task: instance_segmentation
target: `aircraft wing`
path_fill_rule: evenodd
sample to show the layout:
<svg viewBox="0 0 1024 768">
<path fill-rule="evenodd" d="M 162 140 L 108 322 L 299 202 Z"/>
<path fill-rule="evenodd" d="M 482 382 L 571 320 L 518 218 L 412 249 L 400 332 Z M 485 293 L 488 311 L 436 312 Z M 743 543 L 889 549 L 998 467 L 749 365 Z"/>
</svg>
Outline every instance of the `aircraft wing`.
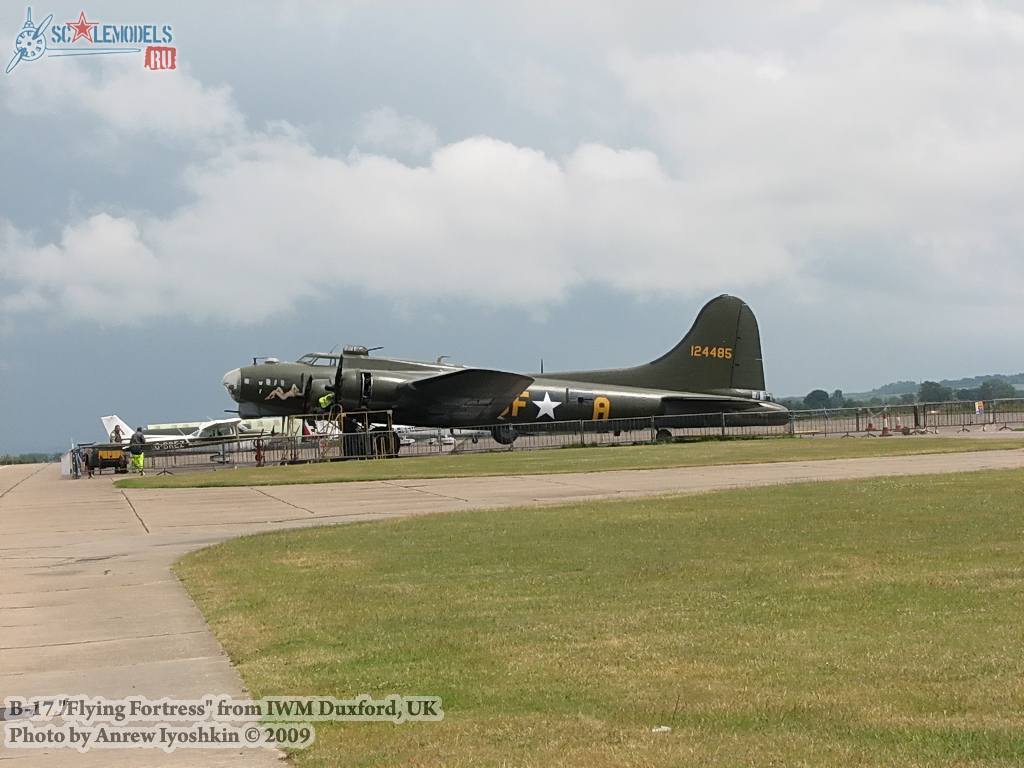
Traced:
<svg viewBox="0 0 1024 768">
<path fill-rule="evenodd" d="M 508 372 L 471 368 L 437 375 L 404 384 L 398 387 L 397 410 L 414 412 L 420 417 L 431 417 L 442 421 L 448 418 L 452 423 L 488 424 L 494 422 L 504 409 L 534 381 L 532 377 Z"/>
<path fill-rule="evenodd" d="M 225 419 L 208 421 L 200 425 L 189 437 L 194 438 L 215 437 L 222 436 L 220 428 L 227 427 L 233 427 L 240 424 L 242 420 L 239 416 Z"/>
</svg>

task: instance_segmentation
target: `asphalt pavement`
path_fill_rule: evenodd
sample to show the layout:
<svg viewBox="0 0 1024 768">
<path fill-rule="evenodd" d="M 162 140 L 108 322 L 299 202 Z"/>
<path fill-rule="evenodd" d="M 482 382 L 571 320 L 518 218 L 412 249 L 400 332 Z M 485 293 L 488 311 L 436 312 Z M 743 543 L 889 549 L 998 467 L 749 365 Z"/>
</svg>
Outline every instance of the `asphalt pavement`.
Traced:
<svg viewBox="0 0 1024 768">
<path fill-rule="evenodd" d="M 0 466 L 0 697 L 69 694 L 194 698 L 207 694 L 245 695 L 243 683 L 180 583 L 169 570 L 173 562 L 187 552 L 247 533 L 460 510 L 704 491 L 797 482 L 972 471 L 1024 467 L 1024 450 L 571 474 L 367 482 L 226 489 L 118 490 L 109 476 L 78 480 L 61 479 L 57 465 Z M 269 749 L 179 750 L 170 754 L 152 749 L 105 750 L 82 753 L 64 749 L 31 750 L 0 748 L 0 763 L 12 766 L 255 766 L 279 764 L 280 753 Z"/>
</svg>

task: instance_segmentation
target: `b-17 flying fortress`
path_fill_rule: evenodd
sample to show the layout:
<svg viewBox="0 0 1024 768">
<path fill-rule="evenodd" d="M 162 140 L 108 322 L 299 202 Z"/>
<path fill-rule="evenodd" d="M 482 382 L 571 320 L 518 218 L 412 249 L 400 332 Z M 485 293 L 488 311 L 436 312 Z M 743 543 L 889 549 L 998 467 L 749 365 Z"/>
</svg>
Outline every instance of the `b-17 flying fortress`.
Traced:
<svg viewBox="0 0 1024 768">
<path fill-rule="evenodd" d="M 512 442 L 516 426 L 582 420 L 637 419 L 655 416 L 691 418 L 695 415 L 729 413 L 757 425 L 784 422 L 789 412 L 766 393 L 759 330 L 753 312 L 741 299 L 724 294 L 705 304 L 690 330 L 674 348 L 652 362 L 633 367 L 531 374 L 371 356 L 366 347 L 348 347 L 341 353 L 311 353 L 290 364 L 268 359 L 228 371 L 222 381 L 242 418 L 310 414 L 328 407 L 351 411 L 392 411 L 395 423 L 424 427 L 454 428 L 493 425 L 493 436 L 500 442 Z"/>
</svg>

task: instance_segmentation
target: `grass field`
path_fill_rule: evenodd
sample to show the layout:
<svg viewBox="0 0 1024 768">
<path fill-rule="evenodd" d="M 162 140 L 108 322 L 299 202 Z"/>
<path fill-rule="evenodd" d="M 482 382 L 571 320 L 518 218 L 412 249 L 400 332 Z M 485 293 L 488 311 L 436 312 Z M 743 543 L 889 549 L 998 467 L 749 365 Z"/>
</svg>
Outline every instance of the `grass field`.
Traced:
<svg viewBox="0 0 1024 768">
<path fill-rule="evenodd" d="M 788 486 L 701 495 L 529 509 L 467 512 L 246 537 L 189 555 L 175 567 L 254 695 L 437 694 L 444 698 L 445 721 L 397 726 L 381 723 L 317 724 L 317 744 L 292 756 L 299 766 L 766 766 L 817 765 L 910 766 L 1021 765 L 1024 754 L 1024 470 Z M 671 733 L 651 733 L 658 724 L 672 726 Z"/>
<path fill-rule="evenodd" d="M 1021 439 L 965 439 L 933 437 L 893 438 L 886 439 L 797 439 L 787 438 L 729 441 L 712 441 L 656 445 L 598 447 L 416 457 L 393 460 L 354 461 L 237 469 L 124 479 L 115 483 L 120 488 L 216 487 L 296 484 L 392 479 L 418 479 L 444 477 L 559 473 L 810 460 L 1024 448 Z"/>
</svg>

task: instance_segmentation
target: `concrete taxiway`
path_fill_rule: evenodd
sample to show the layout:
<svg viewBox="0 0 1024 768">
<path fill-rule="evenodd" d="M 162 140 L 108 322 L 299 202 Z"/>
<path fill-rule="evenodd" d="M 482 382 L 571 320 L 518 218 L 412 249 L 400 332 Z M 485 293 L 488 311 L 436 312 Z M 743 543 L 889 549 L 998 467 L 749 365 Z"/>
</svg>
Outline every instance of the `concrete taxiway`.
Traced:
<svg viewBox="0 0 1024 768">
<path fill-rule="evenodd" d="M 171 564 L 186 552 L 246 533 L 458 510 L 671 493 L 687 493 L 794 482 L 1018 468 L 1024 467 L 1024 449 L 968 453 L 554 475 L 385 481 L 250 488 L 120 491 L 108 476 L 76 481 L 60 479 L 56 465 L 0 467 L 0 697 L 68 694 L 194 698 L 207 694 L 245 695 L 242 682 L 185 591 L 170 571 Z M 182 750 L 168 755 L 155 750 L 47 751 L 0 748 L 0 763 L 13 766 L 277 765 L 280 754 L 267 750 Z"/>
</svg>

